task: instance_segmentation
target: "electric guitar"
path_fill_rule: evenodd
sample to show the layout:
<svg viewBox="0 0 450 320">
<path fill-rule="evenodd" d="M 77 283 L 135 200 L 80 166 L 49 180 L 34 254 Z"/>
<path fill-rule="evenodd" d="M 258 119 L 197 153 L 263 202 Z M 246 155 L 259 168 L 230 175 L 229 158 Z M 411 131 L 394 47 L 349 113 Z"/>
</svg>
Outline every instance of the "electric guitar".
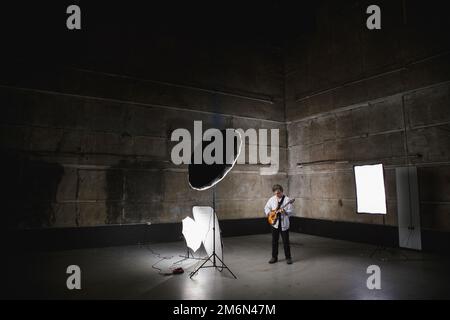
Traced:
<svg viewBox="0 0 450 320">
<path fill-rule="evenodd" d="M 276 224 L 276 223 L 278 219 L 278 215 L 281 211 L 282 210 L 290 204 L 294 203 L 296 199 L 292 199 L 282 206 L 277 210 L 275 209 L 270 212 L 267 217 L 269 224 L 273 225 Z"/>
</svg>

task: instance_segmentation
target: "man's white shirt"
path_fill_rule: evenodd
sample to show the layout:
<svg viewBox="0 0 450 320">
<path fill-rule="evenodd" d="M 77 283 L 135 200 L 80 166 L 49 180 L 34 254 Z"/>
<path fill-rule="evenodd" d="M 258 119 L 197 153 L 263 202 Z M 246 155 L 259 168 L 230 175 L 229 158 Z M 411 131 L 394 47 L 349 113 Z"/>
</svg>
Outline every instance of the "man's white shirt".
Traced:
<svg viewBox="0 0 450 320">
<path fill-rule="evenodd" d="M 293 213 L 293 205 L 289 203 L 284 209 L 287 215 L 283 214 L 281 216 L 281 221 L 282 231 L 284 231 L 288 230 L 290 225 L 289 218 Z M 267 202 L 264 209 L 266 216 L 273 210 L 275 210 L 278 206 L 279 199 L 275 196 L 272 196 Z M 285 196 L 285 197 L 282 204 L 281 203 L 281 207 L 290 201 L 289 197 Z M 277 222 L 271 227 L 278 228 L 279 224 L 279 220 L 277 220 Z"/>
</svg>

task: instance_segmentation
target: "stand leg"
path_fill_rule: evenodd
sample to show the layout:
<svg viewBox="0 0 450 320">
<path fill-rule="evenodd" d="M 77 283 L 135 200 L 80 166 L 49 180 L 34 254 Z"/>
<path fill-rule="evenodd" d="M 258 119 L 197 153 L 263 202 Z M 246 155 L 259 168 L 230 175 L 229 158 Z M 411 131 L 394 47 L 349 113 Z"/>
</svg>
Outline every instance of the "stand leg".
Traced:
<svg viewBox="0 0 450 320">
<path fill-rule="evenodd" d="M 222 269 L 227 269 L 234 278 L 237 279 L 237 278 L 231 270 L 232 269 L 229 269 L 227 265 L 218 257 L 217 258 L 222 264 Z"/>
<path fill-rule="evenodd" d="M 383 245 L 377 245 L 375 249 L 371 252 L 370 257 L 371 258 L 372 258 L 378 253 L 382 253 L 386 252 L 392 256 L 394 255 L 387 246 Z M 389 260 L 389 258 L 381 257 L 381 261 L 385 261 Z M 383 226 L 385 226 L 385 217 L 383 214 Z"/>
<path fill-rule="evenodd" d="M 227 269 L 234 278 L 237 279 L 236 275 L 232 272 L 230 268 L 220 259 L 217 255 L 213 253 L 212 255 L 205 259 L 205 260 L 197 269 L 192 272 L 191 271 L 190 278 L 191 278 L 196 274 L 198 273 L 200 269 L 205 268 L 212 268 L 219 269 L 217 268 Z M 205 266 L 205 264 L 209 261 L 213 262 L 215 259 L 213 258 L 217 258 L 222 264 L 222 266 L 220 267 L 216 265 Z"/>
<path fill-rule="evenodd" d="M 189 248 L 187 246 L 187 254 L 185 255 L 181 255 L 178 257 L 184 258 L 175 262 L 174 263 L 174 264 L 178 264 L 183 261 L 190 260 L 206 260 L 203 258 L 196 258 L 193 253 L 191 256 Z"/>
<path fill-rule="evenodd" d="M 199 270 L 205 265 L 208 260 L 212 261 L 211 260 L 212 255 L 207 258 L 205 260 L 197 269 L 192 272 L 191 271 L 190 278 L 191 278 L 197 273 L 198 273 Z"/>
<path fill-rule="evenodd" d="M 216 217 L 215 211 L 216 213 L 215 208 L 216 188 L 214 185 L 213 190 L 213 265 L 216 266 L 216 262 L 215 245 L 216 241 L 215 232 L 215 215 Z"/>
</svg>

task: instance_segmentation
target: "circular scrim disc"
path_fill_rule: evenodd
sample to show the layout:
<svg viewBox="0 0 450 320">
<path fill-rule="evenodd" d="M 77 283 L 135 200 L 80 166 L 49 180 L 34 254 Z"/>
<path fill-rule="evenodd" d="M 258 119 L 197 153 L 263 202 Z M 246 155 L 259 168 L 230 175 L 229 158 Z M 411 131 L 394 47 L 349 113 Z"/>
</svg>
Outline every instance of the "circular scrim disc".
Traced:
<svg viewBox="0 0 450 320">
<path fill-rule="evenodd" d="M 188 168 L 189 176 L 189 183 L 190 187 L 196 190 L 205 190 L 211 188 L 223 179 L 234 166 L 239 156 L 242 146 L 242 141 L 240 133 L 234 129 L 228 129 L 224 130 L 216 130 L 207 141 L 203 141 L 194 147 L 194 151 L 191 155 L 191 161 Z"/>
</svg>

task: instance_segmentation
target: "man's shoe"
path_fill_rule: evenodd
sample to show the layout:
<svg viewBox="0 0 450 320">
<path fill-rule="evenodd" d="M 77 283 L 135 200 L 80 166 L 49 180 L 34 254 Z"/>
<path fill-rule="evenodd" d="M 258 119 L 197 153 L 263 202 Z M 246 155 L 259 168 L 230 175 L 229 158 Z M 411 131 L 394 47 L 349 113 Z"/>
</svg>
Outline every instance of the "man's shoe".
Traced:
<svg viewBox="0 0 450 320">
<path fill-rule="evenodd" d="M 286 260 L 287 264 L 292 264 L 293 263 L 291 258 L 287 258 Z"/>
<path fill-rule="evenodd" d="M 277 258 L 272 257 L 269 262 L 269 264 L 273 264 L 277 262 L 278 261 Z"/>
</svg>

